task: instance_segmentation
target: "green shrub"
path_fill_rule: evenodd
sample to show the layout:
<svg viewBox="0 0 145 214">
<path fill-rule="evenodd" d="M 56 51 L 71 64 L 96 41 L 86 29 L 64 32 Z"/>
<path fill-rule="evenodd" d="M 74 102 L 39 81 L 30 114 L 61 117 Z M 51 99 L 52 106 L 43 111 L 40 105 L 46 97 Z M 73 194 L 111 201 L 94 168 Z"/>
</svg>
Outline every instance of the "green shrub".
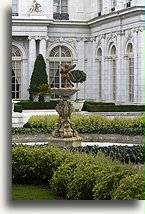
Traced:
<svg viewBox="0 0 145 214">
<path fill-rule="evenodd" d="M 85 101 L 84 105 L 84 109 L 87 105 L 94 105 L 92 106 L 101 105 L 106 106 L 111 105 L 111 106 L 116 104 L 114 103 L 108 102 L 110 103 L 99 102 Z"/>
<path fill-rule="evenodd" d="M 61 163 L 69 157 L 69 153 L 66 151 L 62 152 L 61 150 L 55 148 L 49 147 L 40 148 L 36 146 L 35 147 L 23 146 L 17 146 L 13 148 L 12 149 L 12 175 L 13 181 L 14 183 L 35 184 L 39 184 L 44 182 L 48 182 L 48 181 L 52 176 L 57 167 L 61 165 Z"/>
<path fill-rule="evenodd" d="M 121 188 L 124 190 L 121 182 L 123 178 L 134 174 L 138 175 L 142 172 L 135 168 L 130 164 L 120 164 L 119 161 L 112 161 L 101 153 L 99 153 L 95 158 L 91 155 L 82 154 L 76 153 L 74 154 L 61 148 L 55 148 L 51 146 L 46 145 L 40 146 L 22 146 L 13 145 L 12 152 L 12 179 L 13 183 L 30 184 L 37 184 L 39 185 L 43 183 L 51 184 L 51 187 L 55 190 L 58 195 L 62 195 L 70 199 L 79 200 L 89 200 L 96 199 L 94 200 L 105 199 L 114 200 L 114 197 L 118 197 Z M 135 179 L 131 182 L 129 187 L 132 191 L 136 189 L 135 188 L 134 183 Z M 132 195 L 128 196 L 129 201 Z"/>
<path fill-rule="evenodd" d="M 57 192 L 57 195 L 60 196 L 66 196 L 67 194 L 68 184 L 70 181 L 72 172 L 73 172 L 76 167 L 80 162 L 84 160 L 84 156 L 83 156 L 79 154 L 75 154 L 71 156 L 72 158 L 70 162 L 65 162 L 59 167 L 57 169 L 54 173 L 54 174 L 50 182 L 50 185 L 53 191 Z"/>
<path fill-rule="evenodd" d="M 117 187 L 122 179 L 127 176 L 135 173 L 136 170 L 133 168 L 126 166 L 128 165 L 112 164 L 106 168 L 98 173 L 97 174 L 96 184 L 93 189 L 93 194 L 94 200 L 110 200 L 112 199 L 112 195 L 114 191 Z"/>
<path fill-rule="evenodd" d="M 55 109 L 56 105 L 60 102 L 57 100 L 51 100 L 48 102 L 39 102 L 25 101 L 20 102 L 19 105 L 21 105 L 24 111 L 25 110 L 30 110 L 45 109 Z M 16 105 L 15 103 L 14 107 Z"/>
<path fill-rule="evenodd" d="M 25 134 L 26 135 L 31 134 L 29 135 L 42 134 L 47 134 L 52 132 L 52 129 L 50 128 L 45 129 L 41 128 L 25 128 L 27 127 L 27 123 L 24 128 L 22 127 L 13 127 L 12 130 L 12 134 L 15 135 L 21 135 Z"/>
<path fill-rule="evenodd" d="M 94 146 L 76 147 L 72 147 L 68 148 L 71 152 L 75 152 L 77 151 L 81 153 L 92 154 L 95 158 L 99 152 L 103 152 L 106 156 L 109 156 L 111 160 L 115 160 L 116 159 L 123 163 L 131 163 L 129 162 L 136 164 L 140 163 L 143 164 L 144 148 L 144 146 L 143 145 L 127 146 L 120 146 L 114 145 L 112 146 Z"/>
<path fill-rule="evenodd" d="M 94 160 L 90 159 L 90 156 L 87 156 L 85 160 L 78 164 L 77 165 L 75 169 L 71 175 L 71 180 L 70 178 L 68 183 L 67 190 L 67 196 L 69 199 L 76 200 L 93 200 L 93 195 L 92 190 L 96 180 L 97 172 L 101 170 L 101 169 L 99 166 Z"/>
<path fill-rule="evenodd" d="M 143 173 L 139 173 L 137 174 L 133 174 L 129 176 L 128 176 L 121 180 L 119 185 L 115 191 L 113 192 L 112 196 L 112 200 L 144 200 L 144 193 L 143 195 L 144 189 L 144 178 Z"/>
<path fill-rule="evenodd" d="M 143 135 L 144 127 L 144 117 L 142 116 L 133 119 L 123 118 L 115 118 L 111 120 L 104 116 L 95 114 L 96 115 L 83 116 L 85 115 L 77 115 L 73 114 L 71 120 L 74 124 L 76 129 L 79 133 L 88 133 L 107 134 L 111 134 L 132 135 Z M 40 128 L 47 129 L 51 130 L 55 128 L 57 120 L 58 120 L 58 116 L 54 115 L 47 115 L 45 116 L 32 116 L 29 120 L 27 124 L 27 127 Z"/>
<path fill-rule="evenodd" d="M 144 106 L 142 105 L 117 105 L 109 103 L 110 104 L 104 103 L 104 106 L 103 103 L 88 102 L 85 102 L 82 110 L 84 111 L 93 112 L 129 112 L 144 111 Z"/>
<path fill-rule="evenodd" d="M 17 104 L 15 104 L 14 107 L 14 112 L 20 112 L 21 113 L 23 109 L 21 105 Z"/>
<path fill-rule="evenodd" d="M 37 94 L 39 91 L 38 86 L 42 85 L 43 84 L 47 84 L 48 82 L 48 77 L 46 71 L 46 64 L 42 54 L 38 54 L 38 55 L 35 61 L 33 72 L 31 77 L 29 90 L 30 96 L 30 100 L 33 100 L 33 95 Z"/>
</svg>

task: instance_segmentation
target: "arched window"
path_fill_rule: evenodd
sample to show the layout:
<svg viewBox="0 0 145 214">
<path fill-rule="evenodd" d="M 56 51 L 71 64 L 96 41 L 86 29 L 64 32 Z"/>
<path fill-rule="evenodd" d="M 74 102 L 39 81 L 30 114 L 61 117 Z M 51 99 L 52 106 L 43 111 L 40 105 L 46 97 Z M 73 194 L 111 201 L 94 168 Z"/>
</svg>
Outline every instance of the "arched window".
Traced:
<svg viewBox="0 0 145 214">
<path fill-rule="evenodd" d="M 128 79 L 129 81 L 128 80 L 129 87 L 128 85 L 129 92 L 128 90 L 129 94 L 129 102 L 134 102 L 134 60 L 133 47 L 131 43 L 130 43 L 127 48 L 127 53 L 128 63 L 128 67 L 127 65 L 128 69 Z"/>
<path fill-rule="evenodd" d="M 102 98 L 102 52 L 101 48 L 99 48 L 97 53 L 98 67 L 98 78 L 99 82 L 98 80 L 99 84 L 99 90 L 98 88 L 99 92 L 99 100 L 103 99 Z"/>
<path fill-rule="evenodd" d="M 21 82 L 22 78 L 21 80 L 22 74 L 21 75 L 22 71 L 22 56 L 21 52 L 16 46 L 12 46 L 12 99 L 21 99 L 21 91 L 22 93 L 21 88 L 22 84 Z"/>
<path fill-rule="evenodd" d="M 60 75 L 60 69 L 59 67 L 61 63 L 67 64 L 71 64 L 72 62 L 72 54 L 71 52 L 67 47 L 63 46 L 58 46 L 54 48 L 53 48 L 51 52 L 50 51 L 49 60 L 49 82 L 51 86 L 52 87 L 57 88 L 62 86 Z M 55 97 L 57 97 L 56 95 Z"/>
<path fill-rule="evenodd" d="M 112 83 L 112 97 L 115 102 L 116 98 L 116 48 L 113 44 L 111 51 L 111 69 Z"/>
</svg>

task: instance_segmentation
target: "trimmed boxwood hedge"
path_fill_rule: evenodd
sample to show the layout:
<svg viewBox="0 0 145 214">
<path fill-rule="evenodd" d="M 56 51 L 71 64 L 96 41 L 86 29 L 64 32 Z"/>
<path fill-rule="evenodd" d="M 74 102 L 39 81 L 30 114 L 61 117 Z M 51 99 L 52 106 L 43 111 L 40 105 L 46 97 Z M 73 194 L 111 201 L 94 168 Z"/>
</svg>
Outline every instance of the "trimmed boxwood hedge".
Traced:
<svg viewBox="0 0 145 214">
<path fill-rule="evenodd" d="M 112 104 L 110 103 L 106 104 L 108 103 L 100 104 L 102 103 L 89 102 L 85 102 L 83 107 L 82 111 L 95 112 L 131 112 L 144 111 L 145 109 L 143 105 L 116 105 L 112 103 Z"/>
<path fill-rule="evenodd" d="M 115 105 L 115 103 L 111 103 L 95 102 L 91 102 L 85 101 L 82 111 L 95 112 L 129 112 L 144 111 L 144 109 L 145 109 L 143 105 Z M 23 110 L 27 110 L 44 109 L 55 109 L 56 105 L 59 103 L 59 100 L 52 100 L 49 102 L 34 102 L 27 100 L 21 100 L 19 103 L 14 105 L 15 108 L 14 109 L 15 112 L 21 112 L 20 109 L 20 105 L 21 105 Z"/>
<path fill-rule="evenodd" d="M 15 104 L 14 107 L 14 112 L 20 112 L 21 113 L 23 109 L 22 106 L 23 105 Z"/>
<path fill-rule="evenodd" d="M 22 110 L 31 110 L 46 109 L 55 109 L 56 106 L 59 102 L 59 100 L 52 100 L 49 102 L 41 102 L 25 101 L 19 102 L 19 107 L 18 104 L 15 104 L 14 106 L 14 110 L 15 112 L 19 112 L 20 107 L 21 105 Z"/>
</svg>

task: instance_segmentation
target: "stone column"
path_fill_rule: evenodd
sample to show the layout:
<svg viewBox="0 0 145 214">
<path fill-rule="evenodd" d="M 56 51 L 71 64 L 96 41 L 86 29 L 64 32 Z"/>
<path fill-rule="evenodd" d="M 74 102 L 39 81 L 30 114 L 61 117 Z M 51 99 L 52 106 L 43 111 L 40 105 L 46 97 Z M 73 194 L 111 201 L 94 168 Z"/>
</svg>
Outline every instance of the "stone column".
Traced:
<svg viewBox="0 0 145 214">
<path fill-rule="evenodd" d="M 117 86 L 116 91 L 116 100 L 119 104 L 123 102 L 124 92 L 124 88 L 123 83 L 124 85 L 125 78 L 123 74 L 123 46 L 122 37 L 123 35 L 121 29 L 119 32 L 118 30 L 117 39 L 117 45 L 118 43 L 117 50 L 117 56 L 118 58 L 116 62 L 116 88 Z"/>
<path fill-rule="evenodd" d="M 39 49 L 39 53 L 43 55 L 45 61 L 46 63 L 46 45 L 47 37 L 41 37 L 40 40 Z"/>
<path fill-rule="evenodd" d="M 138 77 L 138 103 L 143 104 L 144 100 L 144 60 L 143 62 L 144 58 L 144 50 L 143 46 L 144 42 L 144 36 L 143 27 L 139 27 L 138 30 L 138 68 L 137 66 L 138 72 L 137 71 Z"/>
<path fill-rule="evenodd" d="M 102 101 L 105 101 L 106 99 L 106 86 L 105 82 L 106 80 L 106 76 L 105 76 L 107 71 L 106 70 L 105 65 L 105 61 L 106 47 L 105 49 L 106 45 L 105 35 L 103 36 L 102 37 Z"/>
<path fill-rule="evenodd" d="M 77 69 L 85 71 L 84 70 L 84 38 L 81 38 L 78 42 L 78 66 L 77 64 L 78 68 Z M 75 96 L 79 96 L 76 98 L 83 99 L 84 99 L 84 84 L 86 83 L 81 83 L 79 84 L 80 92 Z"/>
<path fill-rule="evenodd" d="M 123 74 L 123 79 L 122 77 L 123 81 L 122 83 L 123 91 L 123 100 L 124 104 L 128 104 L 129 96 L 129 87 L 128 83 L 129 81 L 128 66 L 128 55 L 124 55 L 124 64 L 123 69 L 124 67 Z"/>
<path fill-rule="evenodd" d="M 91 98 L 95 100 L 97 99 L 98 101 L 98 82 L 97 69 L 96 54 L 96 40 L 94 37 L 92 38 L 91 39 L 92 53 L 92 57 L 89 57 L 93 59 L 92 60 L 90 68 L 91 69 L 90 71 L 91 73 L 89 74 L 92 74 L 92 88 L 91 86 L 92 90 L 92 94 Z"/>
<path fill-rule="evenodd" d="M 29 85 L 30 83 L 31 76 L 34 68 L 34 63 L 36 59 L 36 44 L 35 37 L 28 36 L 30 37 L 28 37 L 29 43 Z"/>
<path fill-rule="evenodd" d="M 133 49 L 134 53 L 134 103 L 138 103 L 138 32 L 136 28 L 134 31 L 134 45 Z"/>
</svg>

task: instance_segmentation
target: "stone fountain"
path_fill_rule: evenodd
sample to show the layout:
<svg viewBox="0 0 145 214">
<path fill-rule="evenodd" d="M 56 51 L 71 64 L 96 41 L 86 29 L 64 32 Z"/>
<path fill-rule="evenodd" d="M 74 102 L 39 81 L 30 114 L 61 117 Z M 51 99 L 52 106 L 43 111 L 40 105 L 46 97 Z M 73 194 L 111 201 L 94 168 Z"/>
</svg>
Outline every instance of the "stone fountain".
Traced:
<svg viewBox="0 0 145 214">
<path fill-rule="evenodd" d="M 74 125 L 71 121 L 71 115 L 74 111 L 74 108 L 70 101 L 70 97 L 80 90 L 79 88 L 75 88 L 72 86 L 74 86 L 72 82 L 73 76 L 72 78 L 70 71 L 77 65 L 71 65 L 71 66 L 66 64 L 62 64 L 60 65 L 61 71 L 61 78 L 63 83 L 63 87 L 59 88 L 54 88 L 52 89 L 55 94 L 59 96 L 60 96 L 61 101 L 57 104 L 56 109 L 59 115 L 59 119 L 55 129 L 52 133 L 52 137 L 48 139 L 51 143 L 53 140 L 53 144 L 58 142 L 62 144 L 60 145 L 67 146 L 79 146 L 81 142 L 82 138 L 79 136 L 77 131 L 75 130 Z M 69 82 L 69 87 L 67 87 L 68 85 Z"/>
</svg>

